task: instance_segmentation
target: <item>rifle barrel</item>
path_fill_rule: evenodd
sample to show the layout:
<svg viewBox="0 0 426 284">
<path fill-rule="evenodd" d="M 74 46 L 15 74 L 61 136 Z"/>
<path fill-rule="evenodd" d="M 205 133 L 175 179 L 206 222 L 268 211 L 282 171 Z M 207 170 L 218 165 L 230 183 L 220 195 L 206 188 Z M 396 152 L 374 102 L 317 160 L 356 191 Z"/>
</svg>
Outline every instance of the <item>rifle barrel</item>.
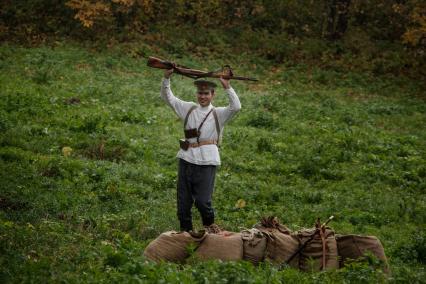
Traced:
<svg viewBox="0 0 426 284">
<path fill-rule="evenodd" d="M 202 77 L 219 78 L 229 79 L 236 80 L 253 81 L 258 81 L 258 79 L 254 78 L 239 76 L 233 76 L 217 74 L 203 74 L 206 76 L 200 76 L 200 78 Z"/>
<path fill-rule="evenodd" d="M 331 215 L 327 220 L 325 223 L 323 223 L 321 227 L 324 228 L 330 221 L 334 219 L 334 215 Z"/>
</svg>

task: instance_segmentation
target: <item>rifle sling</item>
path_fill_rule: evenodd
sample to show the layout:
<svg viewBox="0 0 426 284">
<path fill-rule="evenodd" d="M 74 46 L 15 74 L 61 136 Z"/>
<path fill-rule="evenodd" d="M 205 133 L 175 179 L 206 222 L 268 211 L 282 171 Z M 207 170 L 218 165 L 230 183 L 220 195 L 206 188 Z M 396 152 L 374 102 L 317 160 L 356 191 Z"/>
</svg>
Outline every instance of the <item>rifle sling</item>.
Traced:
<svg viewBox="0 0 426 284">
<path fill-rule="evenodd" d="M 304 250 L 308 243 L 312 241 L 315 237 L 315 236 L 319 231 L 318 229 L 314 231 L 314 232 L 309 239 L 302 244 L 296 252 L 295 252 L 283 263 L 288 264 L 295 258 L 293 257 L 295 257 Z"/>
<path fill-rule="evenodd" d="M 327 251 L 325 236 L 325 228 L 320 227 L 320 233 L 322 244 L 322 261 L 321 270 L 324 270 L 326 266 L 326 249 Z"/>
</svg>

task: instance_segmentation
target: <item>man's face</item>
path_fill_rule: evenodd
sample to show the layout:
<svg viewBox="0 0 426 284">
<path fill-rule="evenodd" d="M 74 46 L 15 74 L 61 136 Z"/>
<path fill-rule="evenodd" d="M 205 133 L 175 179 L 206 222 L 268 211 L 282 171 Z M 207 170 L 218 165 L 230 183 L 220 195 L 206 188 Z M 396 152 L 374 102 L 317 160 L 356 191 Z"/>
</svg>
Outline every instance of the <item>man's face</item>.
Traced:
<svg viewBox="0 0 426 284">
<path fill-rule="evenodd" d="M 198 90 L 197 93 L 197 99 L 199 104 L 203 107 L 204 107 L 208 106 L 211 102 L 214 96 L 214 91 L 210 90 Z"/>
</svg>

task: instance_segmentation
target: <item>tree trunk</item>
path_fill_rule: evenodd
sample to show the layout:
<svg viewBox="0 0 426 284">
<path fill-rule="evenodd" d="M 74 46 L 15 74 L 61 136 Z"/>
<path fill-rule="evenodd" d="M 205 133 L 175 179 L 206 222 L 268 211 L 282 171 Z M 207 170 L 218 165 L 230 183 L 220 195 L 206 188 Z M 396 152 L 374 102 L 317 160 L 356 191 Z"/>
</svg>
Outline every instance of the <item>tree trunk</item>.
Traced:
<svg viewBox="0 0 426 284">
<path fill-rule="evenodd" d="M 349 7 L 352 0 L 330 0 L 329 3 L 327 18 L 326 38 L 330 40 L 335 40 L 339 39 L 343 36 L 347 29 L 348 25 L 348 21 Z"/>
<path fill-rule="evenodd" d="M 335 27 L 334 28 L 335 24 L 336 8 L 336 1 L 338 0 L 331 0 L 328 8 L 329 8 L 328 14 L 327 17 L 327 23 L 326 34 L 326 38 L 332 40 L 333 38 Z"/>
<path fill-rule="evenodd" d="M 351 0 L 339 0 L 337 6 L 337 12 L 338 10 L 337 19 L 337 23 L 336 23 L 334 39 L 339 39 L 343 36 L 347 29 L 348 25 L 348 18 L 349 8 Z"/>
</svg>

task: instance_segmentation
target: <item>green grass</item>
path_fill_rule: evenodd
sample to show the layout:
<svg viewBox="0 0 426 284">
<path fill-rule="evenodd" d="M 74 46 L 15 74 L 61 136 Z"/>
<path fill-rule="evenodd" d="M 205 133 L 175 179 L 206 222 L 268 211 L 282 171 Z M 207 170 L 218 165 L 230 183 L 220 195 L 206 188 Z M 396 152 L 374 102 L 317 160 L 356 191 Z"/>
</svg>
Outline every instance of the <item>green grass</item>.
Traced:
<svg viewBox="0 0 426 284">
<path fill-rule="evenodd" d="M 147 68 L 145 58 L 131 57 L 124 49 L 96 51 L 76 45 L 59 43 L 54 47 L 26 48 L 5 44 L 0 47 L 0 276 L 2 282 L 102 282 L 222 283 L 337 282 L 358 283 L 387 281 L 379 270 L 362 263 L 327 273 L 303 273 L 289 269 L 281 271 L 267 264 L 258 268 L 246 263 L 192 263 L 185 265 L 146 263 L 142 256 L 143 248 L 161 232 L 177 228 L 175 189 L 177 164 L 175 158 L 182 127 L 174 114 L 158 96 L 162 71 Z M 376 235 L 383 242 L 393 273 L 389 281 L 419 283 L 425 280 L 426 246 L 426 158 L 426 109 L 424 87 L 421 83 L 404 78 L 387 76 L 375 77 L 367 73 L 342 73 L 337 70 L 298 65 L 269 66 L 262 60 L 242 55 L 229 60 L 238 73 L 260 77 L 262 81 L 253 84 L 232 82 L 240 97 L 243 109 L 225 130 L 221 153 L 223 164 L 218 172 L 214 202 L 218 223 L 230 230 L 238 231 L 242 227 L 250 227 L 265 215 L 274 215 L 291 228 L 311 227 L 317 217 L 337 216 L 331 225 L 337 232 Z M 191 80 L 174 75 L 171 85 L 175 94 L 186 100 L 194 100 Z M 202 59 L 185 57 L 180 59 L 183 64 L 214 69 L 222 62 L 217 58 Z M 220 89 L 215 104 L 222 105 L 228 103 L 224 92 Z M 234 208 L 238 199 L 244 199 L 248 204 L 242 209 Z M 62 154 L 63 147 L 72 147 L 69 158 Z M 196 224 L 200 226 L 198 213 L 194 211 Z"/>
</svg>

